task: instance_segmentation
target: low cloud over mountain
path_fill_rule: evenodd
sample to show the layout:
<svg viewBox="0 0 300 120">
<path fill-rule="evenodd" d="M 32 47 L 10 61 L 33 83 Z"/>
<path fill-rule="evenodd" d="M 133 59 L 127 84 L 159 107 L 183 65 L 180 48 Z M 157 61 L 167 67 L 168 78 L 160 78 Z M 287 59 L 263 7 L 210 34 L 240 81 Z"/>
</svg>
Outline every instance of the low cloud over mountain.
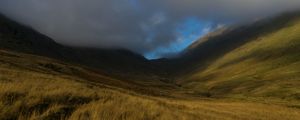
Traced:
<svg viewBox="0 0 300 120">
<path fill-rule="evenodd" d="M 143 54 L 154 52 L 154 55 L 165 54 L 169 52 L 181 50 L 195 39 L 220 25 L 230 23 L 232 24 L 247 21 L 251 21 L 273 15 L 281 12 L 295 10 L 300 7 L 300 0 L 212 0 L 208 1 L 192 0 L 101 0 L 0 0 L 0 12 L 18 21 L 30 26 L 44 34 L 48 35 L 60 43 L 75 46 L 110 48 L 125 48 Z"/>
</svg>

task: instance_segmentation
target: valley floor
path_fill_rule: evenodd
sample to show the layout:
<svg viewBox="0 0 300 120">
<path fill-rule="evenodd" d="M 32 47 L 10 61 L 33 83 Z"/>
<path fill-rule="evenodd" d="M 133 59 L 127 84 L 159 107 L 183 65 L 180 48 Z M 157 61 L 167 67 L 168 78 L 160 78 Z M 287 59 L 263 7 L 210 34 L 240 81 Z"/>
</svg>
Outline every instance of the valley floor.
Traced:
<svg viewBox="0 0 300 120">
<path fill-rule="evenodd" d="M 20 54 L 4 51 L 0 51 L 0 120 L 12 120 L 17 119 L 22 120 L 26 119 L 33 120 L 39 119 L 46 120 L 60 119 L 81 120 L 141 120 L 174 120 L 213 119 L 231 120 L 235 119 L 250 120 L 259 120 L 263 119 L 272 120 L 296 120 L 300 118 L 300 109 L 292 105 L 298 105 L 298 101 L 293 102 L 285 101 L 251 99 L 213 98 L 196 97 L 195 95 L 187 95 L 188 91 L 171 85 L 162 85 L 158 87 L 154 85 L 144 85 L 147 87 L 140 87 L 129 81 L 128 82 L 115 79 L 94 73 L 86 69 L 80 67 L 62 63 L 49 59 L 30 55 Z"/>
</svg>

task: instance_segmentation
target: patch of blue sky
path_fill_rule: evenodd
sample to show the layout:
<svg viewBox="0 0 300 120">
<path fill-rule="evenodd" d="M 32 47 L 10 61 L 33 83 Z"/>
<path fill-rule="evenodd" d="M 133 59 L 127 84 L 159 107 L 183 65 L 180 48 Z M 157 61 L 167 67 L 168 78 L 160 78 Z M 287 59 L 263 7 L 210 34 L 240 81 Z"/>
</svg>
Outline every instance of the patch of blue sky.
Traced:
<svg viewBox="0 0 300 120">
<path fill-rule="evenodd" d="M 176 36 L 176 40 L 167 47 L 158 48 L 152 52 L 146 54 L 145 57 L 148 59 L 156 59 L 173 55 L 177 53 L 179 53 L 185 49 L 189 46 L 194 42 L 209 32 L 213 29 L 213 23 L 209 21 L 205 21 L 201 20 L 196 17 L 189 17 L 184 20 L 183 23 L 178 26 L 175 30 Z"/>
</svg>

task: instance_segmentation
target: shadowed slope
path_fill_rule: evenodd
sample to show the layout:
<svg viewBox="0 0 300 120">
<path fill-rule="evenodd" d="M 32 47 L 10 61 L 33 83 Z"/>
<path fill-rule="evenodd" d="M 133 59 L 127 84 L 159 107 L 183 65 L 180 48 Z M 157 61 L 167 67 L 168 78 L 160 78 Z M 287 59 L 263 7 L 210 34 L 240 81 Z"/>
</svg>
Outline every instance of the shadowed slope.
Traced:
<svg viewBox="0 0 300 120">
<path fill-rule="evenodd" d="M 116 49 L 114 50 L 83 48 L 64 46 L 56 43 L 50 38 L 37 32 L 30 28 L 19 24 L 9 19 L 2 15 L 0 15 L 0 49 L 12 50 L 15 51 L 33 54 L 49 57 L 69 62 L 85 65 L 93 68 L 97 68 L 104 71 L 108 74 L 111 74 L 117 77 L 130 79 L 137 80 L 142 78 L 145 80 L 144 76 L 153 76 L 154 78 L 158 78 L 153 69 L 155 69 L 150 65 L 148 65 L 148 61 L 142 56 L 127 50 Z M 154 80 L 150 77 L 149 77 L 149 80 Z"/>
</svg>

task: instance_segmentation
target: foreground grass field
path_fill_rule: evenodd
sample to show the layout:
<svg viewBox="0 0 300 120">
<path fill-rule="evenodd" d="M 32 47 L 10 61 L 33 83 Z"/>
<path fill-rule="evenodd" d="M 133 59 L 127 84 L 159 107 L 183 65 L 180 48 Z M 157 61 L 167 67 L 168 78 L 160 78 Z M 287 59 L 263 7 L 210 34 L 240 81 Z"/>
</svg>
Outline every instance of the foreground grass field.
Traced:
<svg viewBox="0 0 300 120">
<path fill-rule="evenodd" d="M 199 119 L 226 119 L 224 120 L 239 119 L 251 120 L 258 119 L 283 120 L 283 119 L 296 120 L 300 118 L 300 109 L 293 107 L 289 107 L 284 104 L 278 104 L 268 103 L 246 100 L 220 99 L 212 98 L 195 97 L 181 94 L 184 90 L 170 85 L 160 86 L 159 88 L 151 87 L 153 84 L 145 84 L 147 89 L 135 88 L 135 83 L 125 81 L 121 82 L 118 80 L 100 75 L 96 76 L 92 71 L 79 67 L 61 63 L 57 61 L 45 58 L 22 54 L 9 52 L 1 50 L 0 65 L 0 119 L 6 120 L 17 119 L 22 120 L 26 119 L 33 120 L 41 119 L 45 120 L 64 119 L 77 120 L 113 120 L 125 119 L 132 120 L 153 120 L 158 119 L 167 120 L 180 119 L 184 120 Z M 94 81 L 89 78 L 97 76 L 98 81 Z"/>
</svg>

